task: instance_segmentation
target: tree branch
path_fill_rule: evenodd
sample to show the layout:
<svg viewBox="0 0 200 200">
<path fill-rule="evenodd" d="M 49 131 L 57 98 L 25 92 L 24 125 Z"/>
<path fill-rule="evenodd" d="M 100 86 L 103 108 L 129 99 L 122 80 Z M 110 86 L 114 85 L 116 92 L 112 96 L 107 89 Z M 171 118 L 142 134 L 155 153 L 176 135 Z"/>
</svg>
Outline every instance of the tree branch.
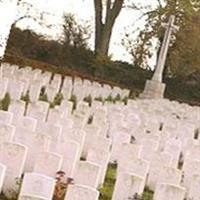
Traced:
<svg viewBox="0 0 200 200">
<path fill-rule="evenodd" d="M 159 0 L 157 0 L 158 3 L 160 8 L 162 8 L 163 7 L 161 1 Z"/>
<path fill-rule="evenodd" d="M 115 20 L 118 16 L 122 8 L 124 1 L 125 0 L 115 0 L 114 4 L 113 5 L 112 9 L 110 9 L 109 13 L 107 15 L 105 25 L 107 24 L 111 24 L 113 25 L 115 21 Z"/>
<path fill-rule="evenodd" d="M 109 13 L 111 9 L 111 0 L 107 0 L 106 9 L 106 20 L 109 15 Z"/>
</svg>

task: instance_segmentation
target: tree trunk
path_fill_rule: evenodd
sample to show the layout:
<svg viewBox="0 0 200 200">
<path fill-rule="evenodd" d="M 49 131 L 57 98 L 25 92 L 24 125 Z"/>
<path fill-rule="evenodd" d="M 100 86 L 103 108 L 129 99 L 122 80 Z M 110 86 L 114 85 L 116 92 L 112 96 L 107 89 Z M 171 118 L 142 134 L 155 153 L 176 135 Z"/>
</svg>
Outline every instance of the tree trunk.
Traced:
<svg viewBox="0 0 200 200">
<path fill-rule="evenodd" d="M 106 14 L 104 22 L 103 21 L 103 14 L 102 16 L 103 9 L 102 0 L 94 0 L 95 10 L 95 55 L 98 56 L 107 56 L 108 54 L 109 46 L 112 34 L 112 32 L 116 19 L 120 13 L 124 0 L 115 0 L 115 1 L 112 5 L 111 0 L 107 0 L 106 9 Z"/>
</svg>

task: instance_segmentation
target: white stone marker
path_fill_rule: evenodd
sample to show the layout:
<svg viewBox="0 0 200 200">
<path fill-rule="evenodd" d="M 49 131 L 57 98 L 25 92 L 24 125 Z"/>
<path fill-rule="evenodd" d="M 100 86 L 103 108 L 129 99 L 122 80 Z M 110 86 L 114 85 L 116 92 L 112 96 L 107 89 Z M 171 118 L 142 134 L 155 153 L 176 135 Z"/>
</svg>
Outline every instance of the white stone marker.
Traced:
<svg viewBox="0 0 200 200">
<path fill-rule="evenodd" d="M 162 183 L 164 184 L 158 184 L 156 188 L 153 200 L 184 200 L 186 190 L 184 189 L 186 188 L 180 187 L 182 186 L 168 184 Z"/>
<path fill-rule="evenodd" d="M 149 139 L 142 139 L 140 144 L 142 145 L 141 154 L 141 158 L 145 160 L 150 161 L 151 159 L 151 155 L 157 150 L 159 146 L 159 142 L 155 140 Z"/>
<path fill-rule="evenodd" d="M 63 96 L 63 98 L 67 100 L 70 99 L 72 92 L 72 85 L 63 85 L 61 92 Z"/>
<path fill-rule="evenodd" d="M 193 176 L 200 175 L 200 160 L 194 160 L 191 158 L 186 158 L 183 165 L 183 169 L 182 169 L 183 171 L 184 179 L 183 183 L 184 187 L 189 188 L 193 178 Z"/>
<path fill-rule="evenodd" d="M 147 182 L 147 186 L 148 185 L 150 189 L 154 190 L 158 180 L 159 180 L 159 175 L 160 169 L 161 169 L 165 166 L 170 167 L 172 164 L 172 158 L 171 154 L 165 153 L 163 153 L 157 152 L 153 154 L 151 158 L 149 174 Z"/>
<path fill-rule="evenodd" d="M 55 125 L 59 124 L 60 120 L 61 122 L 61 119 L 65 117 L 65 112 L 63 112 L 63 110 L 58 107 L 56 107 L 52 109 L 49 109 L 48 117 L 47 119 L 48 123 L 53 123 L 54 125 L 57 124 Z"/>
<path fill-rule="evenodd" d="M 20 100 L 21 96 L 22 96 L 24 87 L 24 83 L 22 81 L 14 80 L 10 79 L 9 81 L 8 88 L 8 92 L 10 96 L 11 100 Z"/>
<path fill-rule="evenodd" d="M 188 191 L 188 199 L 197 200 L 199 200 L 200 198 L 200 194 L 199 190 L 200 186 L 200 175 L 197 175 L 193 176 L 191 181 L 190 183 L 190 187 Z"/>
<path fill-rule="evenodd" d="M 100 166 L 95 163 L 90 162 L 86 161 L 79 161 L 77 164 L 74 175 L 74 180 L 75 184 L 79 184 L 89 186 L 96 189 L 98 187 L 101 170 L 100 172 Z"/>
<path fill-rule="evenodd" d="M 100 185 L 103 185 L 105 178 L 107 170 L 108 164 L 110 159 L 110 155 L 111 155 L 109 151 L 107 151 L 96 148 L 92 147 L 94 148 L 90 148 L 88 151 L 86 159 L 87 161 L 97 163 L 101 168 L 101 172 L 99 182 Z"/>
<path fill-rule="evenodd" d="M 6 91 L 7 93 L 8 79 L 6 78 L 2 78 L 1 80 L 1 68 L 0 71 L 0 100 L 1 100 L 5 97 Z"/>
<path fill-rule="evenodd" d="M 49 83 L 46 87 L 45 91 L 47 95 L 47 98 L 49 102 L 53 102 L 55 97 L 57 93 L 56 87 L 54 85 L 50 84 Z"/>
<path fill-rule="evenodd" d="M 2 187 L 4 182 L 6 170 L 6 166 L 0 163 L 0 192 L 2 192 Z"/>
<path fill-rule="evenodd" d="M 39 98 L 40 93 L 41 89 L 41 83 L 38 81 L 33 81 L 30 86 L 29 91 L 29 97 L 31 102 L 36 102 Z"/>
<path fill-rule="evenodd" d="M 86 133 L 85 141 L 82 154 L 83 157 L 87 157 L 86 156 L 88 152 L 89 148 L 93 148 L 93 147 L 101 149 L 107 151 L 109 151 L 111 144 L 111 140 L 107 138 L 105 138 L 101 136 L 99 136 L 100 131 L 96 132 L 91 130 L 92 131 L 85 131 Z"/>
<path fill-rule="evenodd" d="M 100 193 L 96 190 L 94 188 L 83 185 L 70 185 L 67 190 L 67 193 L 65 197 L 65 200 L 98 200 L 99 194 Z"/>
<path fill-rule="evenodd" d="M 50 177 L 55 178 L 57 172 L 61 169 L 63 158 L 61 155 L 51 152 L 43 152 L 39 153 L 35 161 L 35 163 L 34 167 L 33 172 L 40 173 Z"/>
<path fill-rule="evenodd" d="M 0 121 L 0 143 L 7 142 L 11 142 L 13 139 L 15 132 L 15 127 L 10 125 L 8 125 L 4 123 L 1 123 Z"/>
<path fill-rule="evenodd" d="M 48 136 L 44 134 L 36 133 L 38 132 L 33 132 L 23 128 L 17 128 L 16 133 L 14 137 L 14 141 L 25 145 L 28 147 L 28 151 L 24 169 L 26 173 L 27 172 L 31 172 L 33 169 L 35 163 L 35 159 L 37 158 L 38 153 L 45 151 L 48 151 L 49 149 L 51 138 Z"/>
<path fill-rule="evenodd" d="M 175 140 L 169 140 L 169 142 L 167 142 L 165 146 L 164 151 L 171 154 L 172 156 L 172 167 L 177 168 L 178 166 L 179 159 L 181 152 L 181 143 Z"/>
<path fill-rule="evenodd" d="M 63 156 L 63 158 L 62 171 L 64 171 L 67 177 L 73 177 L 74 175 L 74 171 L 77 163 L 80 157 L 80 150 L 79 152 L 80 147 L 78 143 L 74 141 L 70 140 L 63 141 L 63 140 L 61 141 L 57 141 L 57 144 L 55 149 L 50 149 L 50 151 L 55 152 Z"/>
<path fill-rule="evenodd" d="M 66 141 L 73 141 L 77 143 L 78 145 L 79 143 L 79 152 L 78 156 L 80 159 L 81 155 L 81 154 L 83 150 L 83 146 L 85 141 L 85 137 L 86 135 L 85 131 L 79 130 L 74 129 L 63 126 L 61 137 L 61 140 Z"/>
<path fill-rule="evenodd" d="M 12 195 L 19 191 L 18 190 L 19 185 L 17 185 L 17 178 L 18 180 L 21 176 L 23 172 L 25 161 L 27 154 L 27 147 L 23 146 L 19 144 L 7 142 L 5 143 L 0 144 L 0 162 L 5 165 L 6 165 L 6 176 L 4 181 L 3 190 L 3 191 L 7 197 L 12 197 Z"/>
<path fill-rule="evenodd" d="M 73 119 L 74 124 L 74 128 L 80 129 L 80 130 L 84 127 L 87 122 L 88 119 L 87 116 L 77 112 L 72 115 L 71 116 L 72 121 Z"/>
<path fill-rule="evenodd" d="M 200 160 L 200 156 L 199 158 L 200 152 L 200 143 L 196 144 L 194 144 L 188 147 L 188 150 L 186 152 L 185 157 L 189 157 L 188 158 L 192 157 L 192 159 L 196 160 Z"/>
<path fill-rule="evenodd" d="M 37 123 L 37 120 L 31 117 L 26 116 L 22 116 L 24 117 L 18 118 L 18 120 L 14 122 L 14 120 L 12 124 L 16 126 L 17 127 L 25 128 L 30 131 L 35 131 Z"/>
<path fill-rule="evenodd" d="M 127 159 L 119 160 L 117 170 L 117 174 L 122 173 L 131 173 L 136 174 L 146 179 L 147 173 L 148 175 L 150 165 L 148 161 L 140 159 L 141 158 L 134 158 L 132 159 Z"/>
<path fill-rule="evenodd" d="M 111 162 L 116 162 L 118 159 L 121 148 L 121 147 L 123 144 L 124 143 L 129 143 L 131 138 L 131 137 L 130 133 L 121 131 L 117 131 L 117 129 L 112 139 L 112 149 L 111 158 Z"/>
<path fill-rule="evenodd" d="M 37 196 L 45 200 L 52 200 L 54 191 L 55 183 L 55 179 L 49 177 L 41 174 L 35 173 L 26 173 L 23 180 L 21 189 L 18 200 L 24 199 L 23 196 Z"/>
<path fill-rule="evenodd" d="M 3 122 L 7 124 L 11 124 L 12 122 L 13 117 L 13 113 L 1 110 L 0 111 L 0 122 Z"/>
<path fill-rule="evenodd" d="M 60 108 L 61 109 L 66 111 L 66 114 L 64 115 L 68 116 L 71 115 L 73 108 L 73 102 L 67 100 L 63 100 L 61 103 Z"/>
<path fill-rule="evenodd" d="M 38 131 L 38 132 L 46 135 L 50 137 L 51 137 L 51 142 L 50 147 L 51 149 L 55 149 L 57 147 L 55 147 L 60 138 L 62 130 L 62 127 L 60 125 L 56 125 L 52 123 L 38 122 L 37 124 L 36 131 Z"/>
<path fill-rule="evenodd" d="M 121 146 L 121 147 L 119 151 L 118 159 L 118 163 L 122 162 L 123 164 L 124 165 L 125 165 L 131 161 L 140 157 L 141 149 L 142 148 L 141 145 L 134 144 L 128 143 L 123 143 Z"/>
<path fill-rule="evenodd" d="M 159 174 L 158 183 L 157 181 L 158 185 L 160 183 L 166 183 L 170 184 L 179 185 L 181 182 L 182 175 L 182 171 L 178 169 L 170 167 L 162 167 L 164 168 L 160 168 L 160 172 L 158 172 Z"/>
<path fill-rule="evenodd" d="M 27 114 L 28 112 L 28 111 L 32 111 L 34 114 L 34 111 L 41 112 L 45 114 L 46 116 L 49 109 L 49 103 L 44 101 L 38 101 L 35 103 L 29 103 L 28 105 L 28 109 Z"/>
<path fill-rule="evenodd" d="M 127 173 L 121 173 L 117 175 L 117 179 L 115 185 L 113 194 L 112 199 L 113 200 L 127 200 L 132 197 L 137 193 L 139 195 L 141 195 L 143 193 L 144 189 L 144 181 L 145 181 L 143 177 L 138 176 L 137 174 Z"/>
<path fill-rule="evenodd" d="M 14 119 L 18 119 L 18 118 L 23 116 L 25 112 L 25 103 L 26 105 L 25 101 L 20 100 L 18 101 L 11 101 L 10 105 L 9 106 L 8 111 L 14 114 Z"/>
</svg>

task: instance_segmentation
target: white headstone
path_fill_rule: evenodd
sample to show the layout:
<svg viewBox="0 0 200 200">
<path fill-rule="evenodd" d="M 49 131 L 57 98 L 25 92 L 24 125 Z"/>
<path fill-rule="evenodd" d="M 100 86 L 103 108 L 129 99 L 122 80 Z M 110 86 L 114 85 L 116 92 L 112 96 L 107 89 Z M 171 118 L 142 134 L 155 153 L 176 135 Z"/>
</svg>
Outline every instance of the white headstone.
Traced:
<svg viewBox="0 0 200 200">
<path fill-rule="evenodd" d="M 184 189 L 186 188 L 180 187 L 182 186 L 168 184 L 162 183 L 164 184 L 158 184 L 156 188 L 154 196 L 154 200 L 167 200 L 171 199 L 178 200 L 184 200 L 186 190 Z"/>
<path fill-rule="evenodd" d="M 157 183 L 159 184 L 160 183 L 166 183 L 170 184 L 179 185 L 181 182 L 182 175 L 182 171 L 178 169 L 170 167 L 164 167 L 160 169 L 159 176 Z"/>
<path fill-rule="evenodd" d="M 103 150 L 96 148 L 92 147 L 94 148 L 90 148 L 88 151 L 86 159 L 87 161 L 97 163 L 101 168 L 101 172 L 99 182 L 100 185 L 103 185 L 105 178 L 108 166 L 109 161 L 110 159 L 110 155 L 111 155 L 109 151 Z"/>
<path fill-rule="evenodd" d="M 119 174 L 118 174 L 114 189 L 113 196 L 112 195 L 112 200 L 123 200 L 121 199 L 128 200 L 130 197 L 130 199 L 136 194 L 141 195 L 143 192 L 144 188 L 144 184 L 145 180 L 144 178 L 137 175 L 138 174 L 121 173 Z"/>
<path fill-rule="evenodd" d="M 54 178 L 57 172 L 61 169 L 63 158 L 61 155 L 51 152 L 42 152 L 38 154 L 36 159 L 33 171 L 37 173 L 40 173 L 50 177 Z"/>
<path fill-rule="evenodd" d="M 6 166 L 0 163 L 0 192 L 2 192 L 2 187 L 4 182 L 6 170 Z"/>
<path fill-rule="evenodd" d="M 70 140 L 60 140 L 62 141 L 57 141 L 56 148 L 54 149 L 50 149 L 50 151 L 55 152 L 63 156 L 63 158 L 62 171 L 64 171 L 67 177 L 73 177 L 74 175 L 74 173 L 75 167 L 80 157 L 80 153 L 79 149 L 80 147 L 78 143 L 74 141 Z"/>
<path fill-rule="evenodd" d="M 35 160 L 40 152 L 47 151 L 49 150 L 50 143 L 51 139 L 50 137 L 44 134 L 39 133 L 31 131 L 27 130 L 29 129 L 21 128 L 21 127 L 16 129 L 16 133 L 14 137 L 14 141 L 25 145 L 29 148 L 28 149 L 27 156 L 25 164 L 25 169 L 23 169 L 27 172 L 31 172 L 33 169 L 35 162 Z"/>
<path fill-rule="evenodd" d="M 194 175 L 192 178 L 191 182 L 190 183 L 190 187 L 188 191 L 188 199 L 197 200 L 199 200 L 200 198 L 199 187 L 200 189 L 200 175 Z"/>
<path fill-rule="evenodd" d="M 94 188 L 83 185 L 70 185 L 67 190 L 67 194 L 66 195 L 65 200 L 98 200 L 99 194 L 100 193 L 96 190 Z"/>
<path fill-rule="evenodd" d="M 182 170 L 183 170 L 183 174 L 184 178 L 183 183 L 184 187 L 189 188 L 191 183 L 194 176 L 199 175 L 200 175 L 200 160 L 193 160 L 192 157 L 190 158 L 186 158 L 184 162 Z"/>
<path fill-rule="evenodd" d="M 27 147 L 23 146 L 19 144 L 13 143 L 9 143 L 8 142 L 0 144 L 0 162 L 6 166 L 6 176 L 4 181 L 3 190 L 4 194 L 8 197 L 12 197 L 16 195 L 17 194 L 19 185 L 17 185 L 17 178 L 18 180 L 21 176 L 23 172 L 25 162 L 27 154 Z"/>
<path fill-rule="evenodd" d="M 14 115 L 14 119 L 18 119 L 18 117 L 22 117 L 24 115 L 25 111 L 25 101 L 21 101 L 21 100 L 19 101 L 11 101 L 10 105 L 9 106 L 8 111 L 13 113 Z"/>
<path fill-rule="evenodd" d="M 41 174 L 35 173 L 26 173 L 23 180 L 19 196 L 19 200 L 24 199 L 23 196 L 37 196 L 41 198 L 42 199 L 48 200 L 52 200 L 54 191 L 55 183 L 55 179 L 49 177 Z"/>
<path fill-rule="evenodd" d="M 147 175 L 149 171 L 149 168 L 150 166 L 148 161 L 140 159 L 141 158 L 134 158 L 134 157 L 131 159 L 127 158 L 127 160 L 125 155 L 125 158 L 121 160 L 119 160 L 117 169 L 117 173 L 125 173 L 123 172 L 136 174 L 141 177 L 146 178 Z"/>
<path fill-rule="evenodd" d="M 74 180 L 75 184 L 79 184 L 89 186 L 93 188 L 97 188 L 99 183 L 100 173 L 101 173 L 100 168 L 100 166 L 94 163 L 86 161 L 79 161 L 77 164 L 76 169 L 74 175 Z"/>
<path fill-rule="evenodd" d="M 4 122 L 6 124 L 11 124 L 12 122 L 13 117 L 13 113 L 1 110 L 0 111 L 0 122 Z"/>
<path fill-rule="evenodd" d="M 4 123 L 0 123 L 0 143 L 7 142 L 11 142 L 13 139 L 15 132 L 15 127 L 10 125 L 8 125 Z"/>
<path fill-rule="evenodd" d="M 172 166 L 172 158 L 171 154 L 165 153 L 156 152 L 151 156 L 150 167 L 149 174 L 147 182 L 147 186 L 148 185 L 150 189 L 154 190 L 157 183 L 159 179 L 159 175 L 160 169 L 161 169 L 165 166 L 168 167 Z"/>
</svg>

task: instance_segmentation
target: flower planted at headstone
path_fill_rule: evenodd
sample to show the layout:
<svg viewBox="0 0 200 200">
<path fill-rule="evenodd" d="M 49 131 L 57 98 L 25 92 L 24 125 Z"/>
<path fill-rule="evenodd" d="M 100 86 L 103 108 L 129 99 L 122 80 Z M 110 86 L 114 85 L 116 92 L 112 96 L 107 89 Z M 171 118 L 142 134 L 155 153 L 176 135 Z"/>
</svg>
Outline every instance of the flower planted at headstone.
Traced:
<svg viewBox="0 0 200 200">
<path fill-rule="evenodd" d="M 56 184 L 54 193 L 53 200 L 63 200 L 65 196 L 67 189 L 67 188 L 69 184 L 73 184 L 73 179 L 68 177 L 66 177 L 66 175 L 64 171 L 58 171 L 56 174 Z"/>
</svg>

